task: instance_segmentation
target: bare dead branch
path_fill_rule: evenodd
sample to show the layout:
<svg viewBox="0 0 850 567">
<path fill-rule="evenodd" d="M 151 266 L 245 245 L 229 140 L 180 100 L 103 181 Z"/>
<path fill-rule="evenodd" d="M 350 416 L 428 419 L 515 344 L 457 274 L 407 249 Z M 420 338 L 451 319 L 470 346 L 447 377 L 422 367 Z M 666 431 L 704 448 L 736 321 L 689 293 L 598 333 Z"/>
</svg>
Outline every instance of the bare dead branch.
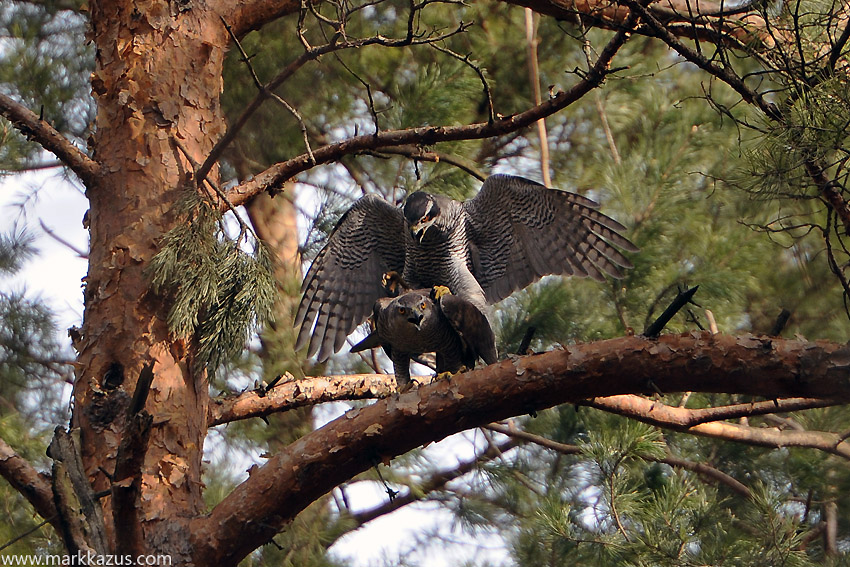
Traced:
<svg viewBox="0 0 850 567">
<path fill-rule="evenodd" d="M 634 395 L 619 395 L 603 398 L 596 398 L 582 403 L 582 405 L 613 412 L 644 421 L 645 419 L 656 420 L 668 427 L 681 428 L 689 428 L 700 424 L 723 420 L 827 407 L 842 404 L 839 400 L 814 398 L 789 398 L 738 404 L 710 408 L 688 409 L 681 407 L 671 407 L 659 402 Z"/>
<path fill-rule="evenodd" d="M 296 408 L 331 401 L 371 399 L 385 397 L 395 391 L 395 383 L 393 375 L 379 374 L 360 374 L 362 375 L 310 377 L 303 380 L 295 380 L 281 384 L 271 389 L 263 397 L 253 390 L 228 398 L 212 400 L 209 408 L 208 425 L 213 426 L 254 417 L 263 417 L 271 414 Z"/>
<path fill-rule="evenodd" d="M 141 491 L 142 471 L 145 456 L 147 452 L 153 418 L 144 408 L 154 376 L 152 362 L 144 366 L 138 379 L 132 400 L 129 406 L 123 434 L 117 451 L 115 470 L 112 477 L 111 490 L 115 533 L 121 534 L 116 543 L 117 554 L 138 556 L 144 553 L 145 548 L 139 515 L 138 497 Z"/>
<path fill-rule="evenodd" d="M 59 516 L 66 545 L 72 554 L 79 550 L 86 552 L 91 549 L 101 556 L 108 553 L 107 537 L 102 509 L 85 472 L 77 444 L 71 433 L 60 426 L 54 430 L 54 435 L 47 451 L 48 455 L 53 461 L 53 488 L 54 501 Z"/>
<path fill-rule="evenodd" d="M 376 460 L 386 460 L 453 433 L 523 413 L 590 398 L 640 391 L 650 379 L 665 391 L 724 392 L 757 395 L 795 396 L 848 399 L 847 381 L 850 374 L 850 349 L 843 344 L 715 335 L 705 332 L 649 339 L 634 336 L 569 346 L 561 350 L 507 360 L 355 409 L 293 443 L 258 468 L 207 515 L 192 520 L 189 527 L 196 564 L 233 565 L 269 539 L 306 506 L 341 483 L 372 467 Z M 704 423 L 690 429 L 702 435 L 705 429 L 724 427 L 726 437 L 752 441 L 752 428 L 737 429 L 729 423 Z M 784 446 L 800 441 L 789 436 L 798 432 L 782 431 L 771 437 L 772 446 Z M 836 434 L 824 434 L 819 449 L 837 441 Z M 837 455 L 844 451 L 846 443 L 832 449 Z M 810 436 L 802 446 L 815 446 Z"/>
<path fill-rule="evenodd" d="M 16 129 L 29 139 L 34 141 L 53 154 L 78 176 L 87 187 L 91 187 L 99 176 L 101 172 L 101 165 L 89 158 L 70 141 L 48 123 L 30 110 L 7 95 L 0 93 L 0 114 L 14 125 Z"/>
<path fill-rule="evenodd" d="M 559 93 L 550 99 L 521 113 L 486 123 L 477 123 L 455 127 L 426 126 L 404 130 L 384 131 L 368 135 L 354 136 L 340 142 L 327 145 L 313 151 L 313 157 L 316 163 L 321 164 L 335 161 L 346 155 L 388 147 L 412 144 L 432 145 L 438 142 L 477 139 L 507 134 L 532 125 L 538 120 L 559 111 L 568 106 L 602 83 L 609 72 L 610 61 L 627 40 L 636 21 L 636 17 L 631 17 L 624 28 L 617 32 L 601 52 L 596 62 L 586 73 L 581 81 L 566 92 Z M 227 191 L 231 202 L 236 205 L 242 204 L 255 195 L 265 191 L 273 193 L 288 180 L 313 166 L 313 162 L 308 155 L 303 154 L 289 160 L 275 164 L 248 181 L 242 183 Z"/>
</svg>

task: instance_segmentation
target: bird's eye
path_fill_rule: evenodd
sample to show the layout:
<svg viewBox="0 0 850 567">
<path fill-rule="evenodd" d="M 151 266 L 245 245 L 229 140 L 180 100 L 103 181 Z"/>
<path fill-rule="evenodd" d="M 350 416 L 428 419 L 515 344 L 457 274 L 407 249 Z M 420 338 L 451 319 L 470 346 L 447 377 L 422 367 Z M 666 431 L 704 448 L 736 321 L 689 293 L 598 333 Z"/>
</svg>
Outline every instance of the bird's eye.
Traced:
<svg viewBox="0 0 850 567">
<path fill-rule="evenodd" d="M 426 308 L 426 304 L 427 303 L 423 302 L 420 304 L 420 308 L 424 310 Z"/>
<path fill-rule="evenodd" d="M 406 312 L 406 308 L 404 307 L 399 307 L 398 310 L 400 314 L 404 315 Z"/>
</svg>

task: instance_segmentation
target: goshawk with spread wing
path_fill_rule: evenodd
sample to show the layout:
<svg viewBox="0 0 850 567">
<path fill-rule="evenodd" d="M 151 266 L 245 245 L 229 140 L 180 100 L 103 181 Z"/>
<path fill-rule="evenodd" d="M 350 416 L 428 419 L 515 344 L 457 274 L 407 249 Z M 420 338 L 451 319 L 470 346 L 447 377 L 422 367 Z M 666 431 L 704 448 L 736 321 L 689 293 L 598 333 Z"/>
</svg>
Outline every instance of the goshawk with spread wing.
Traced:
<svg viewBox="0 0 850 567">
<path fill-rule="evenodd" d="M 349 334 L 366 319 L 375 301 L 385 295 L 380 276 L 394 270 L 413 288 L 430 288 L 437 285 L 447 286 L 453 294 L 472 303 L 487 315 L 487 307 L 548 274 L 560 274 L 604 280 L 605 275 L 621 279 L 623 269 L 633 265 L 619 250 L 638 251 L 634 245 L 618 232 L 626 229 L 620 223 L 597 211 L 598 204 L 584 196 L 545 187 L 539 183 L 515 176 L 493 175 L 486 180 L 477 196 L 464 202 L 422 192 L 412 193 L 400 209 L 373 195 L 362 196 L 340 219 L 301 284 L 303 294 L 294 323 L 300 328 L 295 348 L 300 349 L 309 342 L 308 357 L 318 352 L 320 362 L 341 348 Z"/>
</svg>

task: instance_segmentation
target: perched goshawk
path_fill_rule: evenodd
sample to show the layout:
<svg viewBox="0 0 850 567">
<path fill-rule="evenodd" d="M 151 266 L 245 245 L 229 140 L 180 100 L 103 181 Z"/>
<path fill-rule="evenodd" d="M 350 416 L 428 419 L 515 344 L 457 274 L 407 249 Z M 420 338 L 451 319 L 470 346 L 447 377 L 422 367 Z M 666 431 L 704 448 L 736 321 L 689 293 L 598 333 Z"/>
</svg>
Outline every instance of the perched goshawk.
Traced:
<svg viewBox="0 0 850 567">
<path fill-rule="evenodd" d="M 477 196 L 464 202 L 422 192 L 411 193 L 401 210 L 374 195 L 363 196 L 342 216 L 304 278 L 301 299 L 294 324 L 300 327 L 296 344 L 298 350 L 309 342 L 308 357 L 318 352 L 320 362 L 341 348 L 349 334 L 366 319 L 376 299 L 385 296 L 380 277 L 388 271 L 400 272 L 408 284 L 416 289 L 444 285 L 455 295 L 470 302 L 489 316 L 488 306 L 548 274 L 560 274 L 604 280 L 605 275 L 622 278 L 621 268 L 632 268 L 631 262 L 615 247 L 636 252 L 637 248 L 617 231 L 626 230 L 621 224 L 596 210 L 598 204 L 584 196 L 553 189 L 520 177 L 495 174 L 486 180 Z"/>
<path fill-rule="evenodd" d="M 435 287 L 430 289 L 408 291 L 395 298 L 380 298 L 375 302 L 372 315 L 373 331 L 363 340 L 352 348 L 351 353 L 382 346 L 392 362 L 398 388 L 403 389 L 410 381 L 409 365 L 411 357 L 430 352 L 436 352 L 436 373 L 459 371 L 462 367 L 473 368 L 479 357 L 487 364 L 495 363 L 497 358 L 494 334 L 484 314 L 470 302 Z"/>
</svg>

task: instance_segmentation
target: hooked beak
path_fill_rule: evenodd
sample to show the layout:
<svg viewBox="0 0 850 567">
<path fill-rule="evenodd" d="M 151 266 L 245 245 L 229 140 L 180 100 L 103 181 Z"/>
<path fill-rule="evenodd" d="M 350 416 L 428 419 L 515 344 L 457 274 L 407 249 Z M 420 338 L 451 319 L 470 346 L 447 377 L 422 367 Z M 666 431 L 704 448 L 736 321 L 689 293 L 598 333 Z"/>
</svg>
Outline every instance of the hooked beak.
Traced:
<svg viewBox="0 0 850 567">
<path fill-rule="evenodd" d="M 420 330 L 420 325 L 424 315 L 420 312 L 414 312 L 408 317 L 408 321 L 415 326 L 417 330 Z"/>
<path fill-rule="evenodd" d="M 420 244 L 424 238 L 426 231 L 433 225 L 434 221 L 433 219 L 428 221 L 420 221 L 415 224 L 411 226 L 411 232 L 415 241 Z"/>
</svg>

